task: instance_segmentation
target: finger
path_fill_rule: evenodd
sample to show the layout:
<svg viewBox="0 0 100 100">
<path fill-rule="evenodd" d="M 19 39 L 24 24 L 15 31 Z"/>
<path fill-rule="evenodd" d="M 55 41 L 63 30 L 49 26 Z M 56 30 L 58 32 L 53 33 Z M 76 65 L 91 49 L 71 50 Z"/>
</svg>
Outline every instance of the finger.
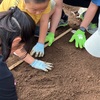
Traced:
<svg viewBox="0 0 100 100">
<path fill-rule="evenodd" d="M 40 52 L 39 55 L 39 57 L 43 57 L 44 55 L 45 54 Z"/>
<path fill-rule="evenodd" d="M 47 70 L 52 70 L 52 68 L 50 67 L 46 67 Z"/>
<path fill-rule="evenodd" d="M 48 46 L 51 46 L 53 44 L 49 42 L 48 41 Z"/>
<path fill-rule="evenodd" d="M 48 65 L 53 66 L 53 64 L 52 63 L 44 62 Z"/>
<path fill-rule="evenodd" d="M 40 69 L 46 72 L 47 72 L 49 71 L 45 68 L 42 68 L 44 69 Z"/>
<path fill-rule="evenodd" d="M 53 70 L 51 69 L 55 66 L 51 65 L 47 65 L 46 63 L 46 68 L 50 70 Z"/>
<path fill-rule="evenodd" d="M 73 42 L 74 40 L 74 34 L 69 41 L 69 42 Z"/>
<path fill-rule="evenodd" d="M 50 42 L 49 40 L 48 46 L 51 46 L 53 42 L 53 40 L 51 40 Z"/>
<path fill-rule="evenodd" d="M 42 54 L 41 53 L 40 51 L 38 57 L 41 57 Z"/>
<path fill-rule="evenodd" d="M 48 65 L 48 67 L 53 68 L 55 66 L 51 65 Z"/>
<path fill-rule="evenodd" d="M 80 49 L 84 48 L 83 47 L 81 42 L 79 45 Z"/>
<path fill-rule="evenodd" d="M 42 53 L 41 56 L 42 58 L 44 55 L 44 53 Z"/>
<path fill-rule="evenodd" d="M 41 53 L 41 57 L 45 56 L 44 55 L 44 53 Z"/>
<path fill-rule="evenodd" d="M 45 42 L 48 42 L 48 37 L 46 37 Z"/>
<path fill-rule="evenodd" d="M 47 65 L 51 68 L 55 67 L 52 65 L 51 65 Z"/>
<path fill-rule="evenodd" d="M 39 52 L 36 52 L 35 57 L 38 57 Z"/>
<path fill-rule="evenodd" d="M 45 68 L 48 70 L 52 70 L 52 66 L 51 65 L 45 64 Z"/>
<path fill-rule="evenodd" d="M 79 43 L 79 48 L 82 49 L 83 48 L 83 44 L 81 40 Z"/>
<path fill-rule="evenodd" d="M 35 51 L 33 49 L 31 53 L 33 56 L 35 53 Z"/>
<path fill-rule="evenodd" d="M 44 67 L 39 70 L 41 70 L 47 72 L 48 72 L 48 68 L 47 70 L 46 67 Z"/>
<path fill-rule="evenodd" d="M 45 63 L 45 64 L 41 69 L 45 71 L 50 70 L 52 70 L 52 66 Z"/>
<path fill-rule="evenodd" d="M 75 47 L 78 48 L 78 41 L 76 39 L 75 43 Z"/>
</svg>

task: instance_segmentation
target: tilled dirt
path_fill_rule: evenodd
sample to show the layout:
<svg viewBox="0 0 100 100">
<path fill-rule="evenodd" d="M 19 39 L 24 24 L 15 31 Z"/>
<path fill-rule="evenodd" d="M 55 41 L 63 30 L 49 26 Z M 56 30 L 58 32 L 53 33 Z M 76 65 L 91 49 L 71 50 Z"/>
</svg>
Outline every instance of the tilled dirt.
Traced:
<svg viewBox="0 0 100 100">
<path fill-rule="evenodd" d="M 68 42 L 70 38 L 72 35 L 72 33 L 70 32 L 60 39 L 53 43 L 54 44 L 50 47 L 45 48 L 45 57 L 41 59 L 47 61 L 54 63 L 54 67 L 53 70 L 47 73 L 39 70 L 37 70 L 28 65 L 29 64 L 24 63 L 12 70 L 12 74 L 13 73 L 17 84 L 16 86 L 19 100 L 100 100 L 100 59 L 95 58 L 88 54 L 85 49 L 76 49 L 74 45 L 74 43 L 70 43 Z M 78 28 L 79 24 L 79 22 L 71 12 L 71 11 L 75 11 L 79 9 L 78 8 L 64 5 L 64 9 L 67 15 L 68 13 L 69 17 L 69 23 L 70 27 L 75 28 L 73 29 Z M 11 56 L 8 60 L 7 62 L 9 66 L 13 64 L 14 62 L 18 61 L 18 58 L 13 56 Z M 57 31 L 57 34 L 60 34 L 69 28 L 67 27 L 63 28 L 59 28 Z M 91 35 L 87 34 L 86 34 L 88 38 Z"/>
</svg>

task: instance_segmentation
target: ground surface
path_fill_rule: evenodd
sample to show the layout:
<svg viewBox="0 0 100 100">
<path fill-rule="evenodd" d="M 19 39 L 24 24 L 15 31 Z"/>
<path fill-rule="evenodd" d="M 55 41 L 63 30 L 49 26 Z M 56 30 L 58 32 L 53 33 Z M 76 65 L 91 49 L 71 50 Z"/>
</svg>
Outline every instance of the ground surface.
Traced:
<svg viewBox="0 0 100 100">
<path fill-rule="evenodd" d="M 74 45 L 74 43 L 70 43 L 68 42 L 70 38 L 72 35 L 72 33 L 71 32 L 66 35 L 54 43 L 51 47 L 47 47 L 45 50 L 45 56 L 42 60 L 48 61 L 53 63 L 55 67 L 54 66 L 53 70 L 47 73 L 31 68 L 28 64 L 24 63 L 20 65 L 12 71 L 16 80 L 17 86 L 16 84 L 19 100 L 100 100 L 100 59 L 95 58 L 88 54 L 85 49 L 76 49 Z M 69 12 L 74 11 L 77 9 L 74 7 L 64 6 L 66 14 L 67 12 L 69 16 L 69 22 L 70 26 L 74 28 L 77 26 L 78 26 L 78 20 L 75 19 L 72 13 Z M 8 64 L 9 66 L 15 62 L 18 58 L 11 56 L 9 60 L 8 59 Z M 67 28 L 62 28 L 58 29 L 57 33 L 61 33 L 69 27 L 65 27 Z"/>
</svg>

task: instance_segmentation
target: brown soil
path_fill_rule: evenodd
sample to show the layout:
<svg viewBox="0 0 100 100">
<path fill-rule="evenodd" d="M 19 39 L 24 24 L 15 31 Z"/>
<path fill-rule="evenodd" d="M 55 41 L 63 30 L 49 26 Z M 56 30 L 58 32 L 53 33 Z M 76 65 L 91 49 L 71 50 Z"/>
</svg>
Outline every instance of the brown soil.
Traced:
<svg viewBox="0 0 100 100">
<path fill-rule="evenodd" d="M 47 61 L 54 63 L 54 67 L 53 70 L 47 73 L 44 72 L 30 67 L 28 64 L 24 63 L 12 70 L 12 74 L 13 73 L 17 84 L 16 86 L 19 100 L 100 100 L 100 59 L 95 58 L 88 54 L 85 49 L 76 49 L 74 45 L 74 43 L 70 43 L 68 42 L 70 38 L 72 35 L 72 33 L 69 33 L 57 41 L 53 43 L 54 44 L 50 47 L 47 47 L 45 50 L 45 57 L 41 59 Z M 69 25 L 74 28 L 76 28 L 79 24 L 79 22 L 71 12 L 72 11 L 76 11 L 78 8 L 68 6 L 64 6 L 65 13 L 66 12 L 69 16 Z M 19 59 L 17 57 L 11 56 L 8 61 L 8 64 L 9 66 Z M 69 27 L 64 27 L 66 28 L 59 28 L 56 32 L 60 34 L 64 31 Z"/>
</svg>

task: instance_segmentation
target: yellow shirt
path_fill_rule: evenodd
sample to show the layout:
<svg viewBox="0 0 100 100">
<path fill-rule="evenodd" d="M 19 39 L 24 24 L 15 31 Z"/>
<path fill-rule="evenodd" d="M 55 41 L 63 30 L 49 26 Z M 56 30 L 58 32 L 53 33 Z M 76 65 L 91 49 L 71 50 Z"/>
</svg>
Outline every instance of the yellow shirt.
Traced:
<svg viewBox="0 0 100 100">
<path fill-rule="evenodd" d="M 51 5 L 50 1 L 47 7 L 44 11 L 45 12 L 43 12 L 40 14 L 32 14 L 30 13 L 25 9 L 24 0 L 20 0 L 19 1 L 18 5 L 17 5 L 20 10 L 25 12 L 29 14 L 33 19 L 35 22 L 36 23 L 38 23 L 41 18 L 42 15 L 45 14 L 49 13 L 51 10 Z M 19 0 L 7 0 L 3 0 L 1 4 L 0 5 L 0 12 L 5 11 L 7 11 L 9 8 L 14 6 L 16 2 L 17 1 Z"/>
</svg>

